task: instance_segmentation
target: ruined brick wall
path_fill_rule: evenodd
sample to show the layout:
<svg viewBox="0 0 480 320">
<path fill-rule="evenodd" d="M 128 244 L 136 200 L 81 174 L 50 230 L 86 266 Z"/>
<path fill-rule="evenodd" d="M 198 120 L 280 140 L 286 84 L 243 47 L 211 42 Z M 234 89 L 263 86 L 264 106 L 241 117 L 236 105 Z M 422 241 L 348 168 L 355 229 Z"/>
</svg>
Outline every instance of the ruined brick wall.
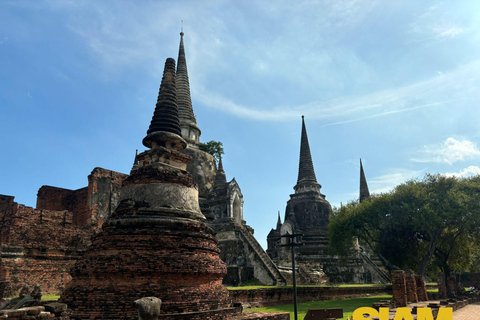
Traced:
<svg viewBox="0 0 480 320">
<path fill-rule="evenodd" d="M 407 298 L 406 279 L 405 272 L 402 270 L 396 270 L 391 272 L 392 286 L 393 301 L 400 307 L 406 307 L 407 305 Z"/>
<path fill-rule="evenodd" d="M 88 200 L 89 211 L 82 215 L 79 215 L 77 221 L 78 225 L 87 226 L 92 226 L 95 231 L 99 231 L 103 223 L 116 208 L 118 204 L 120 196 L 120 191 L 123 181 L 128 175 L 121 173 L 97 167 L 96 167 L 88 177 L 88 195 L 86 199 Z"/>
<path fill-rule="evenodd" d="M 24 206 L 19 204 L 16 210 L 4 216 L 0 226 L 1 233 L 0 238 L 2 255 L 0 261 L 0 295 L 4 297 L 16 295 L 24 284 L 28 284 L 32 287 L 38 282 L 41 286 L 44 294 L 55 294 L 61 292 L 70 278 L 68 271 L 83 253 L 90 241 L 91 231 L 87 229 L 80 229 L 73 225 L 73 213 L 68 211 L 39 210 Z"/>
<path fill-rule="evenodd" d="M 71 279 L 68 271 L 83 254 L 93 234 L 99 231 L 106 217 L 114 210 L 118 203 L 120 189 L 123 181 L 128 175 L 96 167 L 88 177 L 89 186 L 76 190 L 72 190 L 48 186 L 43 186 L 39 189 L 37 197 L 37 209 L 16 204 L 12 196 L 0 195 L 0 241 L 1 247 L 0 270 L 0 297 L 16 295 L 24 284 L 34 285 L 39 282 L 45 294 L 57 294 L 63 291 L 65 284 Z"/>
<path fill-rule="evenodd" d="M 344 299 L 373 295 L 391 294 L 392 287 L 389 285 L 378 285 L 380 286 L 368 287 L 297 287 L 298 302 L 319 301 L 323 300 Z M 293 299 L 293 289 L 291 288 L 274 288 L 251 290 L 233 290 L 229 291 L 229 295 L 234 303 L 249 303 L 252 307 L 275 306 L 290 303 Z"/>
<path fill-rule="evenodd" d="M 0 212 L 9 211 L 11 211 L 15 206 L 14 197 L 12 196 L 4 195 L 0 195 Z"/>
<path fill-rule="evenodd" d="M 422 276 L 416 275 L 415 278 L 416 283 L 417 295 L 419 301 L 428 301 L 428 295 L 424 277 Z"/>
<path fill-rule="evenodd" d="M 61 211 L 64 210 L 70 210 L 70 204 L 69 202 L 70 198 L 74 192 L 73 190 L 61 188 L 50 186 L 42 186 L 39 190 L 37 194 L 37 201 L 36 208 L 40 209 Z"/>
<path fill-rule="evenodd" d="M 42 186 L 39 190 L 37 196 L 37 209 L 61 211 L 66 210 L 73 212 L 73 223 L 78 226 L 85 227 L 93 227 L 97 232 L 110 213 L 114 211 L 118 203 L 121 185 L 123 181 L 128 175 L 98 167 L 96 167 L 88 177 L 88 186 L 77 190 L 72 190 L 49 186 Z"/>
<path fill-rule="evenodd" d="M 406 290 L 407 298 L 408 302 L 418 302 L 417 289 L 415 277 L 414 272 L 411 270 L 406 273 L 405 284 L 406 282 Z"/>
</svg>

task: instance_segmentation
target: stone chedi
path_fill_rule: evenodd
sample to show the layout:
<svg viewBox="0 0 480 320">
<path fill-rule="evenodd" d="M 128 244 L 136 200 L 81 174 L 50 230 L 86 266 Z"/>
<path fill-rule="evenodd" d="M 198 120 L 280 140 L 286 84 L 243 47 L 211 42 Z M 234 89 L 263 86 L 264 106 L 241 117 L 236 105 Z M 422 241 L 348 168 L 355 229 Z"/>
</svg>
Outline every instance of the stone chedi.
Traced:
<svg viewBox="0 0 480 320">
<path fill-rule="evenodd" d="M 151 149 L 137 155 L 138 165 L 124 181 L 118 207 L 104 223 L 101 231 L 94 238 L 83 259 L 76 263 L 71 272 L 73 279 L 60 299 L 73 310 L 73 317 L 78 319 L 95 318 L 107 319 L 118 318 L 136 318 L 136 312 L 132 304 L 135 299 L 152 296 L 162 299 L 162 318 L 190 319 L 223 318 L 234 310 L 227 308 L 228 291 L 222 284 L 222 279 L 226 273 L 226 268 L 220 257 L 213 231 L 207 225 L 198 203 L 198 190 L 186 168 L 190 158 L 178 151 L 186 147 L 186 142 L 181 136 L 178 113 L 175 78 L 175 61 L 170 58 L 166 60 L 165 69 L 154 114 L 143 144 Z"/>
<path fill-rule="evenodd" d="M 243 196 L 239 185 L 235 179 L 228 181 L 220 158 L 217 166 L 213 155 L 199 149 L 201 145 L 200 139 L 201 131 L 197 124 L 193 109 L 187 67 L 184 43 L 184 33 L 181 31 L 176 78 L 177 96 L 181 134 L 187 143 L 187 147 L 181 151 L 193 159 L 187 164 L 187 170 L 192 176 L 194 181 L 198 186 L 200 208 L 207 220 L 207 224 L 214 229 L 221 251 L 220 257 L 227 265 L 227 275 L 224 279 L 224 284 L 237 285 L 255 278 L 264 284 L 277 285 L 285 284 L 285 280 L 276 266 L 271 260 L 253 235 L 254 231 L 243 218 Z"/>
<path fill-rule="evenodd" d="M 304 118 L 302 115 L 302 122 L 301 141 L 298 176 L 297 182 L 294 187 L 295 193 L 291 195 L 286 208 L 283 225 L 279 216 L 276 229 L 272 229 L 267 238 L 268 247 L 267 252 L 274 261 L 281 267 L 288 267 L 291 263 L 289 249 L 281 246 L 281 235 L 288 233 L 302 233 L 304 246 L 298 248 L 297 258 L 299 262 L 299 267 L 304 275 L 303 282 L 321 283 L 325 278 L 325 274 L 323 273 L 321 257 L 326 256 L 328 247 L 328 240 L 327 235 L 328 221 L 332 211 L 331 205 L 325 200 L 325 196 L 320 192 L 321 186 L 317 181 L 313 165 Z M 307 263 L 308 267 L 304 268 Z"/>
<path fill-rule="evenodd" d="M 333 283 L 351 283 L 380 282 L 384 280 L 383 275 L 379 274 L 378 267 L 366 255 L 352 247 L 352 255 L 344 259 L 328 255 L 328 239 L 327 235 L 329 219 L 332 213 L 331 206 L 320 191 L 321 187 L 316 178 L 304 119 L 302 115 L 302 125 L 299 167 L 297 183 L 294 187 L 295 193 L 291 195 L 286 207 L 284 222 L 282 223 L 279 215 L 276 228 L 271 230 L 267 238 L 268 247 L 267 252 L 272 259 L 283 270 L 290 268 L 289 272 L 291 273 L 291 259 L 289 249 L 281 246 L 282 242 L 281 234 L 303 233 L 302 241 L 304 245 L 297 248 L 297 254 L 300 282 L 306 284 L 317 284 L 329 281 Z"/>
</svg>

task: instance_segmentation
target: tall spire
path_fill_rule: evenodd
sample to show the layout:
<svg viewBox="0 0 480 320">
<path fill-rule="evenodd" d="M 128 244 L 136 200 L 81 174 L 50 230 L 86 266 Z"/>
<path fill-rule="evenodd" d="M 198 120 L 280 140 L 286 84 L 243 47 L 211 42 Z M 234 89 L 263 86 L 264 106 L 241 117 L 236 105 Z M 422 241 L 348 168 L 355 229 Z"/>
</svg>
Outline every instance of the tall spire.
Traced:
<svg viewBox="0 0 480 320">
<path fill-rule="evenodd" d="M 280 211 L 278 211 L 278 218 L 277 223 L 276 230 L 280 230 L 282 225 L 280 214 Z"/>
<path fill-rule="evenodd" d="M 186 60 L 183 39 L 183 31 L 179 34 L 181 35 L 178 58 L 178 62 L 176 74 L 177 95 L 179 112 L 179 116 L 181 120 L 189 120 L 196 123 L 196 120 L 193 111 L 190 92 L 188 74 Z"/>
<path fill-rule="evenodd" d="M 182 25 L 182 29 L 179 48 L 178 63 L 176 73 L 176 81 L 178 105 L 180 124 L 183 137 L 193 143 L 199 143 L 200 130 L 196 123 L 196 119 L 193 110 L 190 91 L 188 74 L 185 53 L 183 38 L 184 34 Z"/>
<path fill-rule="evenodd" d="M 370 195 L 367 183 L 365 176 L 361 159 L 360 160 L 360 184 L 359 201 L 361 202 L 365 199 L 369 197 Z"/>
<path fill-rule="evenodd" d="M 170 147 L 179 150 L 185 148 L 186 142 L 182 139 L 178 113 L 177 98 L 177 94 L 175 80 L 175 60 L 172 58 L 167 58 L 165 64 L 164 71 L 155 110 L 149 128 L 147 132 L 147 136 L 143 139 L 143 143 L 146 147 L 153 148 L 157 146 Z"/>
<path fill-rule="evenodd" d="M 321 185 L 317 182 L 314 169 L 311 155 L 309 145 L 307 133 L 304 118 L 302 114 L 302 125 L 301 142 L 299 163 L 299 167 L 297 183 L 294 188 L 296 192 L 316 190 L 319 192 L 321 187 Z"/>
</svg>

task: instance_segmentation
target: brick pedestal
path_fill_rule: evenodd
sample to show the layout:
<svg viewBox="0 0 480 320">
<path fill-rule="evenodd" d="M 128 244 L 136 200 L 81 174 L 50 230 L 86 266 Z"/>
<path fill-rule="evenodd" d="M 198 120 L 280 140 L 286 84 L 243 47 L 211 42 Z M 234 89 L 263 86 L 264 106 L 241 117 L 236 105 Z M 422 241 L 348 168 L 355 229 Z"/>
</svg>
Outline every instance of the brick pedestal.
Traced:
<svg viewBox="0 0 480 320">
<path fill-rule="evenodd" d="M 406 287 L 405 272 L 402 270 L 396 270 L 391 272 L 392 286 L 392 290 L 393 300 L 396 304 L 397 306 L 402 307 L 406 307 L 407 305 L 407 298 Z"/>
<path fill-rule="evenodd" d="M 416 275 L 415 278 L 416 285 L 417 295 L 419 301 L 428 301 L 428 295 L 424 278 L 425 277 Z"/>
<path fill-rule="evenodd" d="M 408 302 L 414 302 L 414 303 L 418 302 L 416 282 L 414 272 L 410 269 L 405 275 L 406 289 L 407 298 Z"/>
</svg>

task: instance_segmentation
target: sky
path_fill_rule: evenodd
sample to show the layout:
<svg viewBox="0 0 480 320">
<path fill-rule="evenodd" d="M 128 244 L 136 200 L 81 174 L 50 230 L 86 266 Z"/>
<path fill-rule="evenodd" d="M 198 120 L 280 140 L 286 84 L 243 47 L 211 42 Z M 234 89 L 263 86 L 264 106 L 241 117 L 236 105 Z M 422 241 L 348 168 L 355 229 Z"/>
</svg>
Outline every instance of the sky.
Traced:
<svg viewBox="0 0 480 320">
<path fill-rule="evenodd" d="M 200 141 L 221 140 L 225 150 L 223 161 L 228 180 L 236 178 L 244 197 L 244 219 L 254 228 L 257 240 L 265 247 L 267 233 L 276 226 L 277 212 L 284 216 L 286 204 L 297 180 L 302 114 L 305 119 L 316 176 L 328 201 L 334 206 L 357 199 L 359 191 L 359 161 L 361 157 L 370 191 L 374 193 L 387 192 L 406 180 L 423 177 L 426 173 L 465 176 L 480 174 L 480 107 L 480 1 L 382 1 L 372 0 L 300 1 L 166 1 L 0 0 L 0 131 L 2 154 L 0 158 L 0 194 L 13 195 L 18 203 L 35 207 L 37 190 L 44 184 L 75 190 L 87 186 L 87 177 L 96 166 L 128 174 L 132 166 L 136 149 L 145 150 L 142 141 L 152 117 L 166 58 L 177 58 L 182 20 L 193 108 L 202 132 Z"/>
</svg>

